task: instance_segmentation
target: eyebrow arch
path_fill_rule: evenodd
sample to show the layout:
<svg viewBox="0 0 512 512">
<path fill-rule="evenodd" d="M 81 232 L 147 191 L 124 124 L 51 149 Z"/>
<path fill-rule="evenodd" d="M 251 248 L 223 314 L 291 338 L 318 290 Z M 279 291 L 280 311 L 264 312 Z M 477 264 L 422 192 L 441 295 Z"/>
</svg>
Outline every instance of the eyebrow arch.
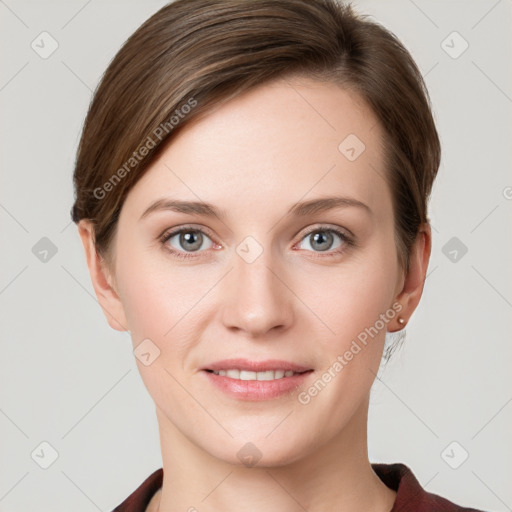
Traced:
<svg viewBox="0 0 512 512">
<path fill-rule="evenodd" d="M 153 212 L 157 211 L 168 210 L 186 214 L 195 214 L 210 217 L 217 217 L 220 219 L 226 219 L 227 214 L 226 210 L 217 208 L 211 204 L 205 202 L 187 201 L 165 198 L 161 198 L 154 202 L 144 211 L 139 220 L 141 220 Z M 352 198 L 335 196 L 327 196 L 303 202 L 296 203 L 288 210 L 287 215 L 304 216 L 337 208 L 346 207 L 356 207 L 361 208 L 371 214 L 372 212 L 368 206 L 360 201 Z"/>
<path fill-rule="evenodd" d="M 221 210 L 210 204 L 205 202 L 187 201 L 165 198 L 161 198 L 153 203 L 144 211 L 139 220 L 141 220 L 153 212 L 157 211 L 168 210 L 186 214 L 195 214 L 209 217 L 213 217 L 215 216 L 221 219 L 226 219 L 226 210 Z"/>
<path fill-rule="evenodd" d="M 336 196 L 327 196 L 295 204 L 289 209 L 288 214 L 299 216 L 305 216 L 320 212 L 343 207 L 356 207 L 361 208 L 371 214 L 372 212 L 370 208 L 364 203 L 353 198 Z"/>
</svg>

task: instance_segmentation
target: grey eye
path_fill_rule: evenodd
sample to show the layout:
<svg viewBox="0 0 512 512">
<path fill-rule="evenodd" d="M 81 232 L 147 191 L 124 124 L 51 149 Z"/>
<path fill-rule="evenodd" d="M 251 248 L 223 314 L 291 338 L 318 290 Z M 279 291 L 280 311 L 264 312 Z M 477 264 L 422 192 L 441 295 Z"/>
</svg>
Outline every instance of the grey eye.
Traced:
<svg viewBox="0 0 512 512">
<path fill-rule="evenodd" d="M 178 232 L 171 234 L 168 239 L 169 242 L 172 247 L 178 250 L 190 252 L 195 252 L 199 251 L 202 247 L 204 242 L 209 239 L 205 234 L 198 230 L 190 229 L 185 229 Z M 176 240 L 177 238 L 177 246 L 176 244 Z"/>
<path fill-rule="evenodd" d="M 317 229 L 309 233 L 303 238 L 303 242 L 306 241 L 309 243 L 309 248 L 306 247 L 306 249 L 310 249 L 316 252 L 323 252 L 335 249 L 341 245 L 344 240 L 342 236 L 333 230 L 327 229 Z M 335 246 L 332 245 L 335 243 L 335 237 L 341 240 L 339 244 Z"/>
</svg>

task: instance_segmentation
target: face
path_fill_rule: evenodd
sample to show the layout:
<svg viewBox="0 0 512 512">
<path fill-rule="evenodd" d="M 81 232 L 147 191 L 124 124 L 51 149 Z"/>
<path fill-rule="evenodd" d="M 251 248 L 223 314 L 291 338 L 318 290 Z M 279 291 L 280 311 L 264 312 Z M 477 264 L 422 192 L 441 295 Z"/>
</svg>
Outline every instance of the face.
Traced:
<svg viewBox="0 0 512 512">
<path fill-rule="evenodd" d="M 385 179 L 382 132 L 373 113 L 357 95 L 336 85 L 304 80 L 271 82 L 228 102 L 182 130 L 130 192 L 121 211 L 115 242 L 115 281 L 125 324 L 130 329 L 134 347 L 146 354 L 137 363 L 143 380 L 156 405 L 160 425 L 170 436 L 183 437 L 208 454 L 225 461 L 240 464 L 240 449 L 251 452 L 268 466 L 293 462 L 347 433 L 363 416 L 369 392 L 380 362 L 386 330 L 396 325 L 397 295 L 403 283 L 395 242 L 391 193 Z M 204 209 L 193 208 L 177 202 L 200 202 Z"/>
</svg>

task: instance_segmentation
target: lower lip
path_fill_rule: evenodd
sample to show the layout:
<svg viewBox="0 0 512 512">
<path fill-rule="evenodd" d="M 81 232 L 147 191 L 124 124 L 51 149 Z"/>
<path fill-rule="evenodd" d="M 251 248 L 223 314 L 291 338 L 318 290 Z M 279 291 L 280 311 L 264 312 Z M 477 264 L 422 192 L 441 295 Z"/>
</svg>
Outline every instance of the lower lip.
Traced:
<svg viewBox="0 0 512 512">
<path fill-rule="evenodd" d="M 208 371 L 202 371 L 211 383 L 226 394 L 234 398 L 242 400 L 255 401 L 275 399 L 281 397 L 290 393 L 303 384 L 313 371 L 309 371 L 289 377 L 267 381 L 247 380 L 247 381 L 220 376 Z"/>
</svg>

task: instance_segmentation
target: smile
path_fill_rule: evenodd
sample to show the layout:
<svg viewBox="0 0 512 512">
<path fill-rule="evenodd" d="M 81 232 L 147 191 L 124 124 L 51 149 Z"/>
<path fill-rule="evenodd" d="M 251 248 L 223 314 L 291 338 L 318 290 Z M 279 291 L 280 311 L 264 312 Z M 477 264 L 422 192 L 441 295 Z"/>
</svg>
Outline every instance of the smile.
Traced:
<svg viewBox="0 0 512 512">
<path fill-rule="evenodd" d="M 281 379 L 291 377 L 304 372 L 295 372 L 291 370 L 286 371 L 282 370 L 251 371 L 236 369 L 229 369 L 227 370 L 208 370 L 216 375 L 232 379 L 246 381 L 268 381 Z"/>
</svg>

